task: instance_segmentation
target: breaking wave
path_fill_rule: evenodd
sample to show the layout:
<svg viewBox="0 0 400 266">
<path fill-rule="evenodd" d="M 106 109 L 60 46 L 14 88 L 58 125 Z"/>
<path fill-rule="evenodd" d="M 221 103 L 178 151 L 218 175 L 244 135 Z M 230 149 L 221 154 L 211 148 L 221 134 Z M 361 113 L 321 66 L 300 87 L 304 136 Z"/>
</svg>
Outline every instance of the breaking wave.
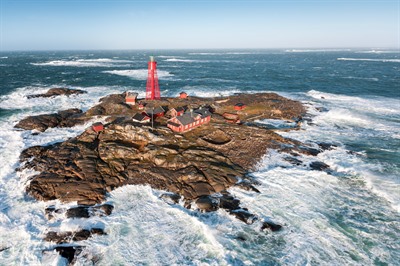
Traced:
<svg viewBox="0 0 400 266">
<path fill-rule="evenodd" d="M 148 76 L 148 69 L 137 69 L 135 70 L 117 70 L 103 71 L 103 73 L 105 73 L 117 75 L 124 76 L 139 80 L 146 80 Z M 158 77 L 162 79 L 166 79 L 174 76 L 174 75 L 167 71 L 161 70 L 158 69 L 157 72 Z"/>
<path fill-rule="evenodd" d="M 40 63 L 31 63 L 32 65 L 39 66 L 63 66 L 84 67 L 106 67 L 125 66 L 129 66 L 129 63 L 131 63 L 134 61 L 126 60 L 120 60 L 104 58 L 99 58 L 101 59 L 88 59 L 66 60 L 57 60 Z"/>
<path fill-rule="evenodd" d="M 170 58 L 163 61 L 172 62 L 199 62 L 199 60 L 182 59 L 179 58 Z"/>
<path fill-rule="evenodd" d="M 359 51 L 355 53 L 373 54 L 382 54 L 391 53 L 400 54 L 400 51 L 398 50 L 371 50 L 367 51 Z"/>
<path fill-rule="evenodd" d="M 337 58 L 337 60 L 342 61 L 363 61 L 380 62 L 393 62 L 400 63 L 400 59 L 372 59 L 356 58 Z"/>
<path fill-rule="evenodd" d="M 336 52 L 351 51 L 351 49 L 287 49 L 289 50 L 285 50 L 285 52 L 292 53 L 302 53 L 323 52 Z"/>
</svg>

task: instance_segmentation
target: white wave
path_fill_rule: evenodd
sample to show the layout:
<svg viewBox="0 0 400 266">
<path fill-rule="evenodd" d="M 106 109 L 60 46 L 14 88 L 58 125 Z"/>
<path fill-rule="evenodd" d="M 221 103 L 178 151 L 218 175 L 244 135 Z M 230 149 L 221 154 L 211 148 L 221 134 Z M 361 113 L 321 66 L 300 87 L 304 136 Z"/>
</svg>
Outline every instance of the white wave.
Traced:
<svg viewBox="0 0 400 266">
<path fill-rule="evenodd" d="M 366 80 L 375 81 L 379 81 L 379 79 L 377 78 L 366 78 L 360 77 L 348 76 L 346 77 L 342 77 L 345 79 L 353 79 Z"/>
<path fill-rule="evenodd" d="M 134 79 L 141 80 L 146 80 L 148 76 L 148 70 L 146 69 L 137 69 L 135 70 L 119 70 L 103 71 L 103 73 L 113 74 L 122 76 L 126 76 Z M 158 69 L 157 72 L 158 77 L 162 79 L 166 79 L 174 76 L 174 75 L 167 71 Z"/>
<path fill-rule="evenodd" d="M 400 54 L 400 51 L 398 50 L 370 50 L 366 51 L 358 51 L 355 53 L 359 53 L 374 54 L 382 54 L 391 53 Z"/>
<path fill-rule="evenodd" d="M 8 57 L 6 56 L 2 56 L 4 57 L 0 57 L 0 59 L 8 59 Z"/>
<path fill-rule="evenodd" d="M 199 60 L 182 59 L 179 58 L 170 58 L 163 61 L 172 62 L 199 62 Z"/>
<path fill-rule="evenodd" d="M 134 61 L 126 60 L 120 60 L 104 58 L 99 58 L 101 59 L 88 59 L 66 60 L 57 60 L 40 63 L 31 63 L 32 65 L 39 66 L 64 66 L 85 67 L 106 67 L 125 66 L 129 66 L 129 63 L 131 63 Z"/>
<path fill-rule="evenodd" d="M 185 86 L 181 88 L 181 91 L 185 91 L 189 96 L 206 97 L 219 97 L 232 95 L 236 93 L 240 93 L 243 92 L 238 89 L 233 87 L 231 88 L 215 88 L 203 86 Z"/>
<path fill-rule="evenodd" d="M 337 58 L 337 60 L 342 61 L 363 61 L 380 62 L 394 62 L 399 63 L 400 61 L 400 59 L 373 59 L 357 58 Z"/>
<path fill-rule="evenodd" d="M 321 52 L 338 52 L 347 51 L 351 51 L 351 49 L 287 49 L 289 50 L 285 50 L 285 52 L 292 53 L 304 53 Z"/>
<path fill-rule="evenodd" d="M 60 109 L 77 108 L 85 110 L 97 102 L 99 98 L 111 93 L 122 93 L 124 88 L 114 87 L 86 87 L 88 88 L 74 87 L 77 89 L 81 89 L 86 91 L 89 93 L 69 96 L 61 96 L 46 98 L 36 98 L 28 99 L 27 96 L 33 94 L 39 94 L 47 92 L 50 88 L 55 87 L 61 87 L 59 86 L 53 86 L 51 87 L 26 87 L 20 88 L 7 95 L 0 96 L 0 108 L 7 109 L 27 109 L 32 108 L 37 114 L 49 112 L 55 112 Z"/>
<path fill-rule="evenodd" d="M 322 92 L 315 90 L 311 90 L 307 92 L 307 96 L 309 96 L 316 100 L 326 103 L 327 102 L 333 104 L 337 107 L 350 108 L 375 113 L 379 113 L 389 115 L 400 115 L 400 110 L 398 107 L 400 104 L 400 100 L 395 98 L 380 97 L 368 98 L 364 98 L 360 97 L 337 94 Z"/>
<path fill-rule="evenodd" d="M 99 253 L 100 259 L 97 265 L 113 265 L 117 264 L 130 265 L 158 265 L 163 264 L 176 265 L 199 264 L 216 265 L 225 264 L 225 252 L 223 247 L 216 239 L 213 233 L 214 229 L 203 223 L 196 216 L 191 216 L 187 210 L 179 206 L 170 206 L 158 198 L 159 193 L 146 186 L 124 186 L 111 192 L 110 199 L 115 208 L 111 216 L 104 218 L 106 224 L 107 236 L 90 239 L 86 242 L 93 253 Z"/>
<path fill-rule="evenodd" d="M 192 52 L 194 53 L 189 53 L 189 55 L 245 55 L 256 54 L 253 52 Z"/>
<path fill-rule="evenodd" d="M 169 56 L 159 55 L 161 56 L 157 56 L 157 58 L 183 58 L 185 57 L 179 56 Z"/>
</svg>

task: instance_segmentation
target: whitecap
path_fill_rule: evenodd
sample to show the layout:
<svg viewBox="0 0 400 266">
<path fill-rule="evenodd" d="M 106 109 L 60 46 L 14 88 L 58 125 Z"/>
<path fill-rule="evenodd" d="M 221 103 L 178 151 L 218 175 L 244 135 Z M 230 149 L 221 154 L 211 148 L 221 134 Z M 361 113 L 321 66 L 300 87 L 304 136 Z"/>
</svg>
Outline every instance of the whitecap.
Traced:
<svg viewBox="0 0 400 266">
<path fill-rule="evenodd" d="M 113 74 L 122 76 L 126 76 L 134 79 L 141 80 L 146 80 L 148 76 L 148 69 L 134 69 L 130 70 L 117 70 L 103 71 L 103 73 Z M 174 75 L 167 71 L 158 69 L 157 72 L 158 77 L 162 79 L 166 79 L 174 76 Z"/>
<path fill-rule="evenodd" d="M 130 65 L 127 63 L 131 63 L 134 61 L 126 60 L 120 60 L 104 58 L 101 58 L 97 59 L 88 59 L 66 60 L 57 60 L 39 63 L 31 63 L 32 65 L 39 66 L 63 66 L 84 67 L 109 67 L 122 66 L 126 66 Z"/>
<path fill-rule="evenodd" d="M 358 58 L 337 58 L 337 60 L 342 61 L 362 61 L 379 62 L 394 62 L 399 63 L 400 61 L 400 59 L 374 59 Z"/>
<path fill-rule="evenodd" d="M 347 51 L 351 51 L 351 49 L 287 49 L 289 50 L 285 50 L 285 52 L 292 53 L 304 53 L 321 52 L 338 52 Z"/>
<path fill-rule="evenodd" d="M 172 62 L 199 62 L 199 60 L 184 59 L 176 58 L 170 58 L 163 61 Z"/>
</svg>

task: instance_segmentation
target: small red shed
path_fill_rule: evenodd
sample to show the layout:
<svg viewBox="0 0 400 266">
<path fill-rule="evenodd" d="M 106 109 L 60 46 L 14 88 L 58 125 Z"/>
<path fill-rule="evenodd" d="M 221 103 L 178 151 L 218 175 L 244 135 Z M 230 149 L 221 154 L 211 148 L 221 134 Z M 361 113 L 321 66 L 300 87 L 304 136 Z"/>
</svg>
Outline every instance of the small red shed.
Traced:
<svg viewBox="0 0 400 266">
<path fill-rule="evenodd" d="M 136 103 L 136 99 L 138 95 L 139 94 L 135 93 L 127 92 L 125 98 L 125 100 L 126 104 L 133 105 L 137 104 Z"/>
<path fill-rule="evenodd" d="M 235 103 L 234 109 L 237 110 L 242 110 L 247 106 L 245 104 L 241 103 L 237 103 L 236 105 Z"/>
<path fill-rule="evenodd" d="M 186 99 L 188 96 L 186 92 L 180 92 L 179 97 L 182 99 Z"/>
<path fill-rule="evenodd" d="M 138 109 L 140 110 L 144 110 L 145 104 L 143 102 L 139 102 L 138 105 Z"/>
<path fill-rule="evenodd" d="M 92 126 L 93 131 L 95 131 L 97 133 L 104 130 L 104 127 L 102 123 L 100 122 L 96 122 L 98 123 L 94 123 Z"/>
<path fill-rule="evenodd" d="M 169 112 L 170 116 L 173 117 L 179 116 L 183 114 L 187 108 L 188 107 L 184 106 L 182 107 L 178 107 L 170 109 Z"/>
</svg>

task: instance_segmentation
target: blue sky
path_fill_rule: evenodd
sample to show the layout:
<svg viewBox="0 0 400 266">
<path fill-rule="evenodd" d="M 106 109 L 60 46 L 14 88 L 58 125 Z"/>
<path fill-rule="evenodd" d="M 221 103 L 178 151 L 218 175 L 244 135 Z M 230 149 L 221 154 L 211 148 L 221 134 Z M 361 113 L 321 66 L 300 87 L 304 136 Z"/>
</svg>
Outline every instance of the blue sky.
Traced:
<svg viewBox="0 0 400 266">
<path fill-rule="evenodd" d="M 45 1 L 27 0 L 0 0 L 0 50 L 7 50 L 124 49 L 240 48 L 286 48 L 385 47 L 400 48 L 400 0 L 378 1 L 354 0 L 347 1 L 343 0 L 298 1 L 240 0 L 235 1 L 219 0 L 187 0 L 165 1 L 107 0 L 100 1 L 92 0 L 49 0 Z"/>
</svg>

